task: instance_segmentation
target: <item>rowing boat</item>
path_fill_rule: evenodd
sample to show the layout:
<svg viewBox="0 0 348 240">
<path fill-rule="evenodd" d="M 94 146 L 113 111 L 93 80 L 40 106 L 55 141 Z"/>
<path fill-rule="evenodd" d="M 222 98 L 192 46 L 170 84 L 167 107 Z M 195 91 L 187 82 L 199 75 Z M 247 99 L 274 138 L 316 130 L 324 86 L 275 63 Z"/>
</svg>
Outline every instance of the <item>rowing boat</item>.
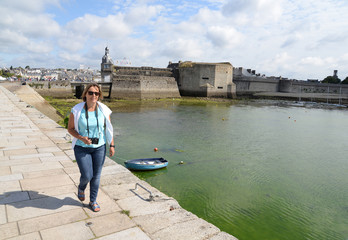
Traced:
<svg viewBox="0 0 348 240">
<path fill-rule="evenodd" d="M 136 170 L 140 171 L 147 170 L 154 170 L 166 167 L 168 165 L 168 161 L 166 159 L 162 158 L 145 158 L 141 159 L 136 159 L 128 160 L 124 162 L 126 167 L 127 168 L 131 170 Z"/>
</svg>

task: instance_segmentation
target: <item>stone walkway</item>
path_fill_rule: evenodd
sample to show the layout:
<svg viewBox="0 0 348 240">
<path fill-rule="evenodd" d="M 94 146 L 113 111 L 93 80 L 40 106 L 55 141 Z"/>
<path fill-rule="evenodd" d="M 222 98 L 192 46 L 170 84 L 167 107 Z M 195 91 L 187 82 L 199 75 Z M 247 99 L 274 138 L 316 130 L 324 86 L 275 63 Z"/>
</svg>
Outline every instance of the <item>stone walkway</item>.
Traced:
<svg viewBox="0 0 348 240">
<path fill-rule="evenodd" d="M 172 239 L 189 240 L 200 239 L 220 240 L 237 239 L 227 233 L 221 232 L 218 228 L 180 207 L 176 200 L 165 195 L 145 182 L 140 180 L 124 167 L 107 158 L 103 170 L 98 200 L 102 210 L 96 214 L 88 208 L 88 197 L 85 202 L 80 202 L 76 195 L 79 178 L 79 171 L 71 149 L 70 136 L 66 130 L 0 85 L 0 100 L 1 104 L 0 123 L 0 239 L 104 239 L 138 240 L 157 239 L 168 240 Z M 150 200 L 149 193 L 140 187 L 135 188 L 136 182 L 150 190 L 154 196 L 154 201 Z"/>
</svg>

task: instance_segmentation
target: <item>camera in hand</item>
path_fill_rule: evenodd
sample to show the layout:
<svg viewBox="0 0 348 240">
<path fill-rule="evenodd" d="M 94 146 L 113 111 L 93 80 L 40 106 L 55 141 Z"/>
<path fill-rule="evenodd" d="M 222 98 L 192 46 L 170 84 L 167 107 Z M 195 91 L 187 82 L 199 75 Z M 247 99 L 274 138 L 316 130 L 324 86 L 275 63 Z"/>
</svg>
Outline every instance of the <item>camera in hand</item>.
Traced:
<svg viewBox="0 0 348 240">
<path fill-rule="evenodd" d="M 91 144 L 98 144 L 99 142 L 99 138 L 90 138 L 91 142 Z"/>
</svg>

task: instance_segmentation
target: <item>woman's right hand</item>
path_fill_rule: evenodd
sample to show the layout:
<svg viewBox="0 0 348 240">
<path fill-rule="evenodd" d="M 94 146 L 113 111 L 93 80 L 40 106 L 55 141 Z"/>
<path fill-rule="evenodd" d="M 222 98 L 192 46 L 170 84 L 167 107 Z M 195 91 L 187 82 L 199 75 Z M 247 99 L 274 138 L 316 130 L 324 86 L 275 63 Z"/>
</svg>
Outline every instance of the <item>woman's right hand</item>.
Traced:
<svg viewBox="0 0 348 240">
<path fill-rule="evenodd" d="M 86 144 L 89 145 L 92 143 L 90 139 L 86 136 L 82 137 L 79 139 Z"/>
</svg>

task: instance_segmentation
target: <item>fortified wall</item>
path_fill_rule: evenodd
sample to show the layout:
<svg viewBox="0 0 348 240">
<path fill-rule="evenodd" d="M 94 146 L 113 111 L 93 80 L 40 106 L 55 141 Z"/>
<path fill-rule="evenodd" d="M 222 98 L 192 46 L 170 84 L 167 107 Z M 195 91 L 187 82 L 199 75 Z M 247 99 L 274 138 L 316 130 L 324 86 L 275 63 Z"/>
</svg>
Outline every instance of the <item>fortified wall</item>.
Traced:
<svg viewBox="0 0 348 240">
<path fill-rule="evenodd" d="M 279 90 L 279 82 L 281 78 L 279 77 L 269 77 L 261 76 L 260 74 L 256 74 L 255 70 L 247 69 L 245 69 L 241 67 L 237 68 L 233 68 L 233 81 L 236 85 L 236 91 L 238 96 L 245 95 L 251 95 L 258 92 L 278 92 Z"/>
<path fill-rule="evenodd" d="M 236 98 L 236 87 L 232 80 L 233 72 L 233 66 L 229 63 L 203 63 L 187 61 L 188 62 L 169 63 L 168 67 L 172 69 L 173 73 L 176 78 L 180 93 L 183 96 L 213 97 Z"/>
<path fill-rule="evenodd" d="M 112 77 L 112 87 L 111 94 L 112 98 L 129 99 L 141 99 L 164 98 L 179 98 L 180 94 L 175 79 L 172 74 L 171 69 L 165 68 L 139 67 L 131 67 L 113 66 Z"/>
</svg>

